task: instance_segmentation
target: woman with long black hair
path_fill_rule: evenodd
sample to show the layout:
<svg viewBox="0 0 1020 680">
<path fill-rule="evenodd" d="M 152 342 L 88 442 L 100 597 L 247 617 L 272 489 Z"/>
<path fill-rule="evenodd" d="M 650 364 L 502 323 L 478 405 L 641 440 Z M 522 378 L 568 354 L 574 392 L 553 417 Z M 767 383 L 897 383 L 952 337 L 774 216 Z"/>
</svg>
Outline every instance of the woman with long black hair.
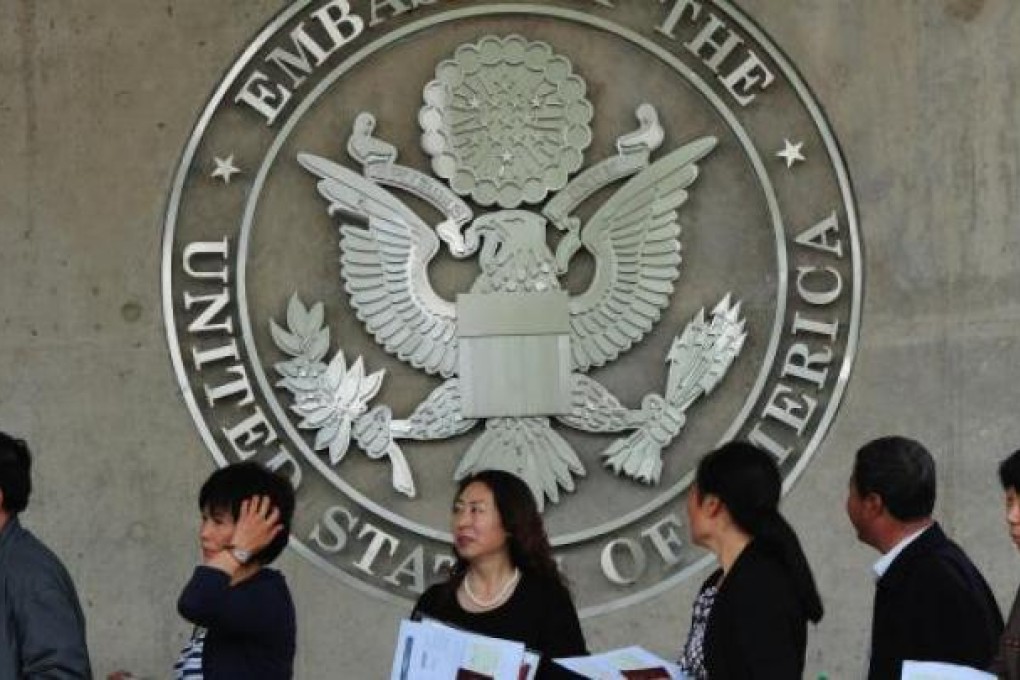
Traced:
<svg viewBox="0 0 1020 680">
<path fill-rule="evenodd" d="M 485 470 L 461 481 L 453 504 L 451 526 L 454 537 L 455 562 L 446 581 L 428 589 L 415 606 L 412 618 L 428 617 L 480 634 L 522 642 L 528 648 L 542 655 L 537 674 L 538 680 L 578 676 L 551 662 L 555 658 L 587 654 L 584 638 L 570 593 L 557 567 L 535 499 L 527 485 L 513 474 L 496 470 Z"/>
<path fill-rule="evenodd" d="M 773 457 L 749 443 L 731 442 L 705 456 L 698 464 L 695 480 L 686 500 L 691 541 L 713 552 L 721 565 L 703 584 L 694 606 L 691 629 L 679 663 L 690 677 L 717 680 L 732 678 L 766 678 L 774 680 L 801 678 L 803 673 L 808 621 L 818 623 L 824 612 L 811 570 L 795 533 L 778 511 L 782 479 Z"/>
</svg>

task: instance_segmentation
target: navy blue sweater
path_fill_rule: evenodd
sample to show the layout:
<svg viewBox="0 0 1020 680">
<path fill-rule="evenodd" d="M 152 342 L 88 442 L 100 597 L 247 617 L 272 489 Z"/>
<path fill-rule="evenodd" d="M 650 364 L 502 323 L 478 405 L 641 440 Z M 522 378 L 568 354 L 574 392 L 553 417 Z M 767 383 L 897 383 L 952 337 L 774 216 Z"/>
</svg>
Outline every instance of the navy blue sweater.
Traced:
<svg viewBox="0 0 1020 680">
<path fill-rule="evenodd" d="M 290 679 L 292 675 L 296 633 L 295 612 L 289 590 L 282 575 L 274 570 L 263 568 L 247 579 L 231 587 L 228 574 L 213 568 L 198 565 L 178 600 L 178 611 L 189 622 L 207 629 L 203 655 L 203 673 L 208 680 L 249 679 L 255 678 L 267 680 Z"/>
</svg>

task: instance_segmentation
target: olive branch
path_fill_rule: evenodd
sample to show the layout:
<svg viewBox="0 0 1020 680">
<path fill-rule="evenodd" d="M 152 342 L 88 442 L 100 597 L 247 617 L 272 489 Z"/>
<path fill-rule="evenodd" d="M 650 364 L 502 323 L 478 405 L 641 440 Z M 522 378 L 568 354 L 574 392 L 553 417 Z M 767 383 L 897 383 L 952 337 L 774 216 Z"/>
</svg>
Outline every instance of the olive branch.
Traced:
<svg viewBox="0 0 1020 680">
<path fill-rule="evenodd" d="M 385 370 L 367 373 L 360 355 L 349 367 L 340 348 L 328 363 L 324 361 L 330 347 L 330 331 L 324 324 L 324 310 L 321 301 L 307 309 L 295 292 L 289 300 L 286 317 L 287 329 L 282 328 L 274 319 L 269 320 L 271 335 L 278 348 L 292 358 L 274 364 L 274 368 L 281 378 L 275 385 L 291 392 L 293 399 L 290 409 L 301 418 L 298 428 L 316 431 L 312 447 L 316 451 L 327 451 L 329 463 L 334 466 L 340 463 L 350 447 L 352 429 L 368 410 L 368 404 L 381 388 Z M 374 460 L 388 455 L 391 463 L 393 488 L 413 498 L 415 487 L 410 469 L 400 449 L 395 446 L 366 452 Z"/>
</svg>

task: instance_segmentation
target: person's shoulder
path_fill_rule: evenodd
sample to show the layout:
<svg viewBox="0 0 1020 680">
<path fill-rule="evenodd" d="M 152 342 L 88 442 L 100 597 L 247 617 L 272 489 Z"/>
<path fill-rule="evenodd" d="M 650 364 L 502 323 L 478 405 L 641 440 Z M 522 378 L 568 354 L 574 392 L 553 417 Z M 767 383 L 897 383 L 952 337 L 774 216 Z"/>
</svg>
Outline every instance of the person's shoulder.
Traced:
<svg viewBox="0 0 1020 680">
<path fill-rule="evenodd" d="M 891 565 L 888 574 L 898 576 L 895 581 L 920 588 L 930 587 L 938 583 L 940 587 L 950 587 L 961 582 L 961 576 L 965 582 L 981 576 L 977 568 L 962 548 L 948 537 L 936 526 L 907 548 Z"/>
<path fill-rule="evenodd" d="M 428 587 L 419 597 L 414 608 L 414 612 L 427 615 L 436 613 L 437 603 L 441 601 L 444 591 L 447 586 L 446 582 L 441 582 Z"/>
<path fill-rule="evenodd" d="M 260 584 L 263 588 L 275 590 L 276 591 L 289 593 L 290 591 L 287 581 L 283 573 L 276 569 L 264 567 L 256 573 L 256 582 Z"/>
<path fill-rule="evenodd" d="M 426 601 L 424 600 L 432 601 L 439 597 L 441 593 L 448 585 L 444 582 L 436 583 L 428 587 L 422 594 L 419 599 L 419 601 Z"/>
<path fill-rule="evenodd" d="M 577 609 L 569 586 L 558 579 L 525 572 L 518 587 L 507 605 L 512 610 L 527 616 L 534 616 L 548 624 L 557 625 L 567 620 L 578 618 Z"/>
<path fill-rule="evenodd" d="M 559 580 L 535 574 L 525 573 L 515 595 L 514 600 L 531 609 L 546 611 L 553 610 L 576 610 L 572 593 L 568 585 Z"/>
<path fill-rule="evenodd" d="M 5 562 L 8 566 L 9 576 L 13 576 L 24 582 L 42 582 L 57 578 L 63 580 L 69 578 L 67 571 L 60 559 L 53 551 L 30 531 L 21 527 L 14 539 L 8 547 L 9 553 Z"/>
<path fill-rule="evenodd" d="M 261 583 L 270 587 L 287 587 L 285 575 L 277 569 L 266 566 L 259 569 L 253 577 L 252 582 Z"/>
<path fill-rule="evenodd" d="M 292 606 L 290 590 L 285 578 L 281 572 L 275 569 L 263 567 L 250 578 L 240 584 L 250 592 L 257 597 L 273 598 L 281 601 L 287 606 Z"/>
<path fill-rule="evenodd" d="M 970 562 L 969 558 L 960 546 L 951 539 L 944 533 L 939 525 L 935 523 L 928 528 L 912 543 L 905 548 L 901 556 L 909 558 L 903 562 L 915 561 L 922 568 L 951 562 Z"/>
<path fill-rule="evenodd" d="M 563 581 L 533 573 L 525 572 L 522 576 L 522 583 L 528 591 L 539 597 L 545 598 L 564 599 L 562 598 L 572 599 L 571 593 L 569 588 Z"/>
<path fill-rule="evenodd" d="M 266 611 L 273 612 L 280 619 L 279 624 L 284 627 L 293 627 L 296 616 L 296 610 L 290 590 L 283 573 L 275 569 L 264 567 L 255 576 L 261 576 L 260 591 L 256 594 L 260 602 L 264 602 Z"/>
<path fill-rule="evenodd" d="M 756 547 L 751 547 L 745 550 L 722 582 L 721 591 L 727 597 L 762 603 L 766 606 L 795 599 L 795 588 L 789 571 L 778 558 L 767 551 Z"/>
<path fill-rule="evenodd" d="M 744 583 L 755 583 L 766 582 L 778 584 L 786 584 L 789 580 L 788 571 L 778 557 L 753 542 L 742 552 L 726 580 Z"/>
</svg>

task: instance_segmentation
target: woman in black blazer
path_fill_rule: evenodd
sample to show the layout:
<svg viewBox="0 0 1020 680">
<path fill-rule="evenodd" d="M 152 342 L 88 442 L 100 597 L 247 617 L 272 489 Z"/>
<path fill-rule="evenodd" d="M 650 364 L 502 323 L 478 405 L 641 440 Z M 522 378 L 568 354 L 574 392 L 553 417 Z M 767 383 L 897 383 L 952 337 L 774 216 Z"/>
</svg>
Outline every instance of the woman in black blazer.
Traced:
<svg viewBox="0 0 1020 680">
<path fill-rule="evenodd" d="M 803 673 L 808 621 L 817 622 L 822 618 L 822 604 L 809 566 L 795 533 L 778 511 L 782 480 L 772 456 L 748 443 L 732 442 L 705 456 L 698 464 L 695 480 L 687 499 L 687 513 L 692 541 L 714 553 L 721 565 L 704 583 L 694 606 L 691 629 L 679 662 L 686 674 L 698 679 L 761 678 L 777 680 L 801 678 Z"/>
</svg>

